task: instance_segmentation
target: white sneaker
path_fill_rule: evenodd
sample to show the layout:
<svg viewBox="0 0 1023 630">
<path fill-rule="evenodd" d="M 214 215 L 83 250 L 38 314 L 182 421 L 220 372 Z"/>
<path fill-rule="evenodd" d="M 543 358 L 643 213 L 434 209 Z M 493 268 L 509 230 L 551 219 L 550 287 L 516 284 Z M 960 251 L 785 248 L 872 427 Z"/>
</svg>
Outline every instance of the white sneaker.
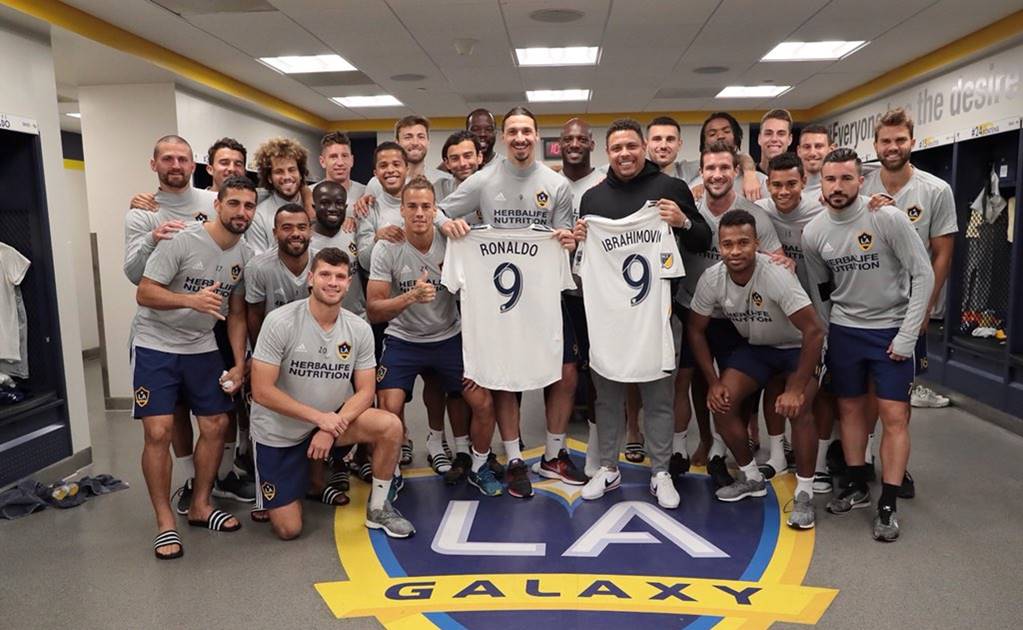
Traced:
<svg viewBox="0 0 1023 630">
<path fill-rule="evenodd" d="M 675 487 L 672 479 L 669 473 L 665 471 L 661 471 L 652 476 L 650 486 L 650 492 L 657 497 L 658 503 L 663 509 L 674 509 L 678 507 L 680 503 L 680 497 Z"/>
<path fill-rule="evenodd" d="M 917 385 L 913 390 L 911 396 L 911 406 L 917 408 L 942 408 L 950 405 L 950 399 L 937 393 L 925 386 L 921 385 Z"/>
<path fill-rule="evenodd" d="M 583 487 L 581 491 L 582 498 L 586 500 L 595 500 L 603 497 L 606 492 L 619 488 L 621 480 L 621 473 L 617 470 L 611 470 L 610 468 L 601 466 L 597 470 Z"/>
</svg>

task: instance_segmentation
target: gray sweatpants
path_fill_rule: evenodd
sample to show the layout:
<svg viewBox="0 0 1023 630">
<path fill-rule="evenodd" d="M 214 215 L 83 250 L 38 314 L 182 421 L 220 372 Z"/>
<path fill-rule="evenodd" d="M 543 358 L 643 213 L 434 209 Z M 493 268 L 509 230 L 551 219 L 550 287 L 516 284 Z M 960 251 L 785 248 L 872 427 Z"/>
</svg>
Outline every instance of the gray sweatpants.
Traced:
<svg viewBox="0 0 1023 630">
<path fill-rule="evenodd" d="M 674 427 L 674 393 L 675 371 L 656 381 L 638 383 L 643 406 L 643 423 L 645 439 L 645 448 L 651 459 L 652 474 L 667 470 L 672 451 L 672 442 Z M 608 380 L 592 369 L 591 374 L 596 392 L 595 409 L 600 460 L 600 466 L 616 468 L 622 433 L 625 429 L 625 415 L 626 383 Z"/>
</svg>

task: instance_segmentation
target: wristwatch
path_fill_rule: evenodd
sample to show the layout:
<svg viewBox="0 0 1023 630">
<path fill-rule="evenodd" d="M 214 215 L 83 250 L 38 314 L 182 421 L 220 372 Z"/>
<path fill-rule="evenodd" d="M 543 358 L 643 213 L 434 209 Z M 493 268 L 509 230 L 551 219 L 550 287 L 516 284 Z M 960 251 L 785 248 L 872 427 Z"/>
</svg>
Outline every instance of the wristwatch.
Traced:
<svg viewBox="0 0 1023 630">
<path fill-rule="evenodd" d="M 687 215 L 686 217 L 685 215 L 684 221 L 682 225 L 682 229 L 685 230 L 689 230 L 692 226 L 692 222 Z"/>
</svg>

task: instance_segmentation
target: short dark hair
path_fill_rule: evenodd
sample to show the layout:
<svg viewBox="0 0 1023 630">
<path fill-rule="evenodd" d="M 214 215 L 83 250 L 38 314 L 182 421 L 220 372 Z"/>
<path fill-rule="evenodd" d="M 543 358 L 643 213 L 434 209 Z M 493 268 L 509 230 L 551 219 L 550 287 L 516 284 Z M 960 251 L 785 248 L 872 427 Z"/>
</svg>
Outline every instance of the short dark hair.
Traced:
<svg viewBox="0 0 1023 630">
<path fill-rule="evenodd" d="M 217 197 L 221 201 L 226 197 L 228 190 L 246 190 L 251 191 L 255 196 L 256 192 L 256 188 L 253 182 L 246 176 L 233 176 L 225 180 L 218 190 Z"/>
<path fill-rule="evenodd" d="M 857 172 L 862 174 L 862 162 L 855 150 L 843 147 L 834 150 L 827 154 L 823 160 L 823 164 L 832 163 L 842 163 L 850 161 L 855 161 Z"/>
<path fill-rule="evenodd" d="M 324 179 L 313 186 L 312 191 L 313 194 L 322 187 L 327 188 L 325 187 L 336 186 L 340 189 L 347 199 L 347 191 L 343 185 L 338 182 L 333 181 L 328 179 Z"/>
<path fill-rule="evenodd" d="M 351 141 L 347 133 L 340 131 L 330 131 L 321 138 L 320 146 L 321 144 L 321 151 L 327 147 L 336 144 L 351 146 Z"/>
<path fill-rule="evenodd" d="M 308 218 L 305 208 L 301 205 L 294 203 L 287 203 L 277 208 L 275 212 L 273 224 L 275 228 L 277 224 L 277 218 L 280 214 L 289 213 L 302 214 Z"/>
<path fill-rule="evenodd" d="M 770 110 L 763 115 L 761 119 L 761 125 L 763 125 L 767 120 L 772 119 L 785 121 L 791 131 L 793 120 L 790 112 L 785 109 L 777 108 Z"/>
<path fill-rule="evenodd" d="M 641 141 L 644 140 L 644 135 L 643 130 L 639 122 L 634 119 L 628 118 L 621 119 L 617 119 L 610 124 L 605 135 L 605 145 L 608 141 L 611 134 L 618 132 L 623 131 L 633 131 L 638 135 Z"/>
<path fill-rule="evenodd" d="M 458 131 L 450 135 L 444 143 L 441 154 L 442 159 L 447 160 L 447 152 L 450 147 L 467 141 L 472 141 L 477 153 L 481 152 L 482 150 L 478 137 L 470 132 L 462 130 L 464 131 Z"/>
<path fill-rule="evenodd" d="M 723 140 L 715 140 L 715 141 L 701 148 L 700 159 L 700 167 L 702 170 L 705 155 L 709 154 L 726 153 L 732 157 L 733 167 L 738 168 L 739 164 L 738 159 L 738 152 L 737 148 L 727 143 Z"/>
<path fill-rule="evenodd" d="M 700 135 L 700 152 L 702 153 L 706 144 L 705 135 L 706 128 L 710 121 L 717 119 L 723 119 L 727 121 L 731 127 L 736 147 L 742 147 L 743 132 L 741 126 L 732 114 L 721 112 L 714 112 L 707 117 L 702 125 Z"/>
<path fill-rule="evenodd" d="M 415 115 L 411 115 L 400 118 L 395 124 L 395 138 L 398 138 L 401 130 L 405 128 L 421 125 L 429 132 L 430 128 L 430 121 L 424 117 Z"/>
<path fill-rule="evenodd" d="M 801 178 L 804 174 L 804 169 L 801 161 L 795 153 L 787 152 L 771 158 L 768 163 L 768 175 L 774 170 L 782 171 L 796 168 Z"/>
<path fill-rule="evenodd" d="M 673 126 L 680 134 L 681 132 L 680 125 L 677 120 L 669 116 L 658 116 L 651 120 L 646 127 L 648 134 L 651 126 Z"/>
<path fill-rule="evenodd" d="M 502 133 L 505 128 L 508 118 L 514 116 L 527 116 L 533 121 L 534 129 L 538 129 L 538 125 L 536 117 L 530 110 L 523 106 L 516 106 L 509 110 L 504 116 L 502 120 Z"/>
<path fill-rule="evenodd" d="M 903 126 L 907 128 L 910 138 L 914 138 L 914 121 L 908 112 L 902 106 L 888 111 L 876 121 L 873 140 L 877 140 L 880 129 L 885 126 L 894 127 Z"/>
<path fill-rule="evenodd" d="M 401 200 L 404 204 L 406 193 L 412 190 L 429 190 L 436 200 L 436 192 L 432 183 L 423 175 L 417 175 L 410 180 L 403 188 L 401 192 Z"/>
<path fill-rule="evenodd" d="M 243 162 L 247 162 L 247 150 L 241 143 L 234 139 L 229 137 L 225 137 L 218 140 L 208 149 L 207 158 L 207 164 L 213 164 L 216 154 L 220 149 L 227 149 L 241 153 L 243 157 Z"/>
<path fill-rule="evenodd" d="M 731 227 L 734 226 L 751 225 L 755 236 L 757 232 L 756 219 L 749 211 L 741 209 L 734 209 L 726 212 L 721 218 L 719 222 L 719 229 L 727 226 Z"/>
<path fill-rule="evenodd" d="M 398 151 L 401 155 L 403 160 L 408 164 L 408 158 L 407 153 L 403 147 L 397 143 L 392 141 L 387 141 L 380 143 L 374 150 L 373 159 L 374 169 L 378 160 L 379 154 L 385 151 Z"/>
<path fill-rule="evenodd" d="M 471 111 L 466 117 L 465 126 L 467 130 L 470 127 L 471 119 L 474 116 L 478 114 L 486 114 L 490 118 L 491 122 L 496 123 L 493 113 L 485 108 L 478 108 Z"/>
<path fill-rule="evenodd" d="M 172 143 L 183 144 L 191 149 L 190 143 L 180 136 L 173 134 L 168 134 L 158 139 L 154 145 L 153 154 L 154 159 L 158 157 L 158 148 L 160 144 L 167 143 Z"/>
<path fill-rule="evenodd" d="M 338 266 L 345 265 L 350 271 L 351 267 L 351 262 L 348 254 L 336 247 L 327 247 L 320 250 L 314 255 L 311 267 L 311 271 L 315 271 L 320 262 L 333 266 Z"/>
<path fill-rule="evenodd" d="M 817 123 L 811 123 L 802 128 L 799 135 L 814 134 L 822 134 L 827 136 L 827 141 L 829 145 L 833 142 L 832 141 L 830 130 L 825 125 Z"/>
</svg>

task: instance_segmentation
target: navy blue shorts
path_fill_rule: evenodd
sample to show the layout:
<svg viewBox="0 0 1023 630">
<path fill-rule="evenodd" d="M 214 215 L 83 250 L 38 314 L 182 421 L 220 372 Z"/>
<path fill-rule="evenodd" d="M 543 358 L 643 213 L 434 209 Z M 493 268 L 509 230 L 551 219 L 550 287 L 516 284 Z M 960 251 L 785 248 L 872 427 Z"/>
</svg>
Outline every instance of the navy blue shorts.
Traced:
<svg viewBox="0 0 1023 630">
<path fill-rule="evenodd" d="M 729 365 L 730 357 L 733 352 L 746 341 L 740 334 L 730 320 L 723 318 L 711 318 L 706 329 L 706 336 L 711 354 L 717 365 L 719 373 L 723 372 Z M 697 368 L 694 354 L 689 344 L 687 332 L 689 309 L 679 309 L 679 316 L 683 324 L 682 346 L 679 358 L 679 369 L 693 369 Z"/>
<path fill-rule="evenodd" d="M 898 362 L 891 360 L 887 354 L 888 347 L 898 332 L 898 328 L 884 329 L 863 329 L 831 324 L 829 329 L 826 363 L 831 376 L 831 390 L 838 398 L 849 398 L 863 395 L 868 392 L 869 379 L 873 379 L 877 396 L 886 400 L 908 402 L 914 378 L 914 359 Z"/>
<path fill-rule="evenodd" d="M 218 350 L 197 354 L 174 354 L 137 346 L 134 350 L 134 418 L 140 418 L 173 414 L 177 402 L 182 399 L 196 416 L 207 416 L 225 413 L 233 408 L 232 398 L 221 390 L 219 379 L 224 369 L 224 363 Z"/>
<path fill-rule="evenodd" d="M 257 495 L 256 502 L 256 509 L 272 509 L 285 506 L 304 497 L 308 490 L 309 482 L 309 461 L 307 454 L 315 430 L 300 443 L 286 447 L 276 447 L 264 445 L 254 441 L 253 455 L 255 467 Z"/>
<path fill-rule="evenodd" d="M 926 334 L 924 334 L 919 336 L 915 346 L 914 357 L 915 371 L 915 375 L 919 376 L 926 373 L 928 369 L 927 338 Z"/>
<path fill-rule="evenodd" d="M 561 305 L 563 324 L 563 364 L 574 363 L 578 363 L 580 359 L 580 352 L 572 320 L 564 300 L 563 299 Z"/>
<path fill-rule="evenodd" d="M 416 377 L 426 372 L 432 372 L 440 376 L 443 390 L 447 393 L 458 393 L 462 391 L 463 366 L 462 339 L 460 333 L 443 341 L 414 343 L 384 334 L 383 349 L 377 372 L 377 390 L 400 389 L 405 390 L 407 399 L 410 399 Z"/>
<path fill-rule="evenodd" d="M 781 349 L 770 346 L 756 345 L 745 343 L 735 349 L 729 358 L 728 368 L 741 372 L 757 382 L 761 388 L 765 387 L 772 377 L 782 374 L 790 374 L 797 370 L 801 351 L 799 348 Z"/>
</svg>

